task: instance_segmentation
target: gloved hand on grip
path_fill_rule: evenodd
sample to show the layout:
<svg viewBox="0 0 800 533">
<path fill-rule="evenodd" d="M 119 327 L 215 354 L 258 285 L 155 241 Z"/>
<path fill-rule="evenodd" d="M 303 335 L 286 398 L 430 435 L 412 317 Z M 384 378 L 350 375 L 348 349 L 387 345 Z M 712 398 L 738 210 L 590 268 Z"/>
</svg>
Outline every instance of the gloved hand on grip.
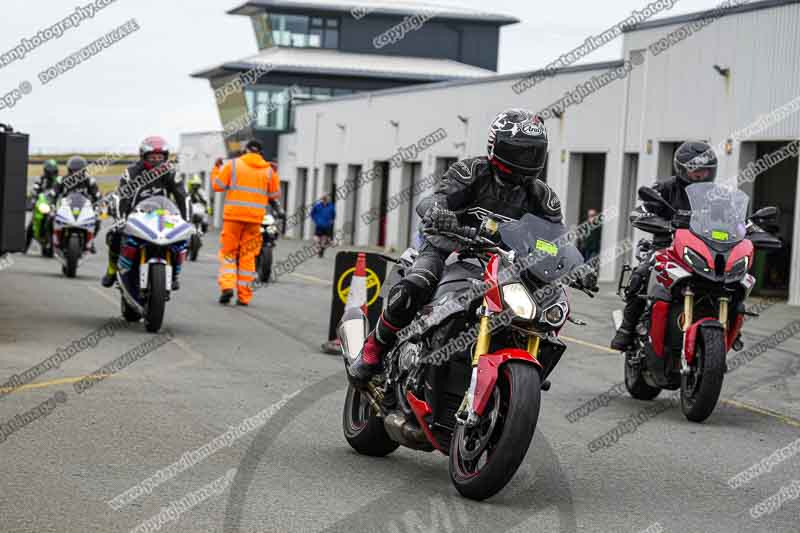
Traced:
<svg viewBox="0 0 800 533">
<path fill-rule="evenodd" d="M 573 269 L 572 274 L 574 280 L 574 284 L 577 288 L 592 292 L 599 292 L 599 288 L 597 285 L 597 273 L 592 267 L 586 264 L 583 264 Z"/>
<path fill-rule="evenodd" d="M 452 211 L 443 207 L 438 204 L 434 204 L 434 206 L 430 208 L 423 219 L 426 226 L 433 228 L 441 232 L 453 232 L 460 228 L 460 226 L 456 214 Z"/>
</svg>

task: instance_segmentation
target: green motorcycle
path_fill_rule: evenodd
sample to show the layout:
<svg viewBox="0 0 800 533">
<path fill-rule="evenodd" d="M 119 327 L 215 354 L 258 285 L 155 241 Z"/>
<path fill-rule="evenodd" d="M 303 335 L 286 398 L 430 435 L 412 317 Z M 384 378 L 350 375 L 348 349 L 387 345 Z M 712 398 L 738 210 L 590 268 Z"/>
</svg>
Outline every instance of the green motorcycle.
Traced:
<svg viewBox="0 0 800 533">
<path fill-rule="evenodd" d="M 26 247 L 26 252 L 29 247 L 32 240 L 36 240 L 40 245 L 43 257 L 53 257 L 54 253 L 52 239 L 53 220 L 55 201 L 56 200 L 54 191 L 52 189 L 38 194 L 34 204 L 32 218 L 27 230 Z"/>
</svg>

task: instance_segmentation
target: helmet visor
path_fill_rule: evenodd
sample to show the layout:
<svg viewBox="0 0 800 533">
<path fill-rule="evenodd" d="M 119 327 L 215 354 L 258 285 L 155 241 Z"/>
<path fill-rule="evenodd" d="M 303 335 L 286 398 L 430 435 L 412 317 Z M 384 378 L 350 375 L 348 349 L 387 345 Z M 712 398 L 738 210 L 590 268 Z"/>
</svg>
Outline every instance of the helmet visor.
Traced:
<svg viewBox="0 0 800 533">
<path fill-rule="evenodd" d="M 529 139 L 522 138 L 518 139 L 505 139 L 498 141 L 495 150 L 495 157 L 514 171 L 526 174 L 535 174 L 539 172 L 543 169 L 547 154 L 547 147 L 545 142 L 539 142 L 531 143 Z"/>
</svg>

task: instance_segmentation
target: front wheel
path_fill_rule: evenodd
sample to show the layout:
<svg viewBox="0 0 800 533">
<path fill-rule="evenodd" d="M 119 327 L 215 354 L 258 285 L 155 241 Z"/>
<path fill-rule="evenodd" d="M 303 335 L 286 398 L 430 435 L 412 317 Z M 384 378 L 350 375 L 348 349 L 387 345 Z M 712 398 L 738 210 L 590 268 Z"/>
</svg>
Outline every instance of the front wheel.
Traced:
<svg viewBox="0 0 800 533">
<path fill-rule="evenodd" d="M 82 253 L 82 249 L 79 235 L 73 233 L 68 240 L 65 252 L 65 263 L 64 274 L 69 278 L 76 278 L 78 263 Z"/>
<path fill-rule="evenodd" d="M 359 390 L 350 385 L 347 390 L 343 412 L 343 430 L 345 438 L 352 448 L 360 454 L 377 457 L 382 457 L 388 455 L 398 448 L 399 444 L 391 439 L 385 430 L 382 419 L 376 416 L 367 397 Z"/>
<path fill-rule="evenodd" d="M 695 351 L 695 355 L 689 373 L 681 376 L 681 409 L 687 419 L 694 422 L 702 422 L 710 416 L 716 405 L 720 395 L 723 383 L 726 352 L 723 330 L 714 328 L 702 328 Z"/>
<path fill-rule="evenodd" d="M 163 323 L 167 298 L 166 281 L 166 269 L 164 264 L 156 263 L 150 265 L 150 269 L 148 279 L 148 293 L 145 318 L 145 324 L 148 332 L 155 333 L 159 331 Z"/>
<path fill-rule="evenodd" d="M 512 361 L 501 367 L 495 387 L 482 418 L 476 426 L 468 428 L 462 424 L 458 425 L 451 441 L 449 456 L 449 468 L 451 480 L 461 495 L 474 500 L 483 500 L 492 496 L 504 488 L 514 475 L 524 459 L 534 434 L 539 415 L 541 394 L 541 379 L 538 371 L 533 365 Z"/>
</svg>

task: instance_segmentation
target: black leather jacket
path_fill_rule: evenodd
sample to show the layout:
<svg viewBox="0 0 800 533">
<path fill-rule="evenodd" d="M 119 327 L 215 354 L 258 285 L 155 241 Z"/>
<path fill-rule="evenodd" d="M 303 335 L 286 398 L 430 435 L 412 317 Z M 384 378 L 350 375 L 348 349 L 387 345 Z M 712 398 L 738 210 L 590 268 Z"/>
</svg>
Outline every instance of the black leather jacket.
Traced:
<svg viewBox="0 0 800 533">
<path fill-rule="evenodd" d="M 63 197 L 75 192 L 79 192 L 84 194 L 94 203 L 100 199 L 101 195 L 95 179 L 89 176 L 84 176 L 81 178 L 76 179 L 77 174 L 74 176 L 66 176 L 62 178 L 62 181 L 54 186 L 54 190 L 57 197 Z"/>
<path fill-rule="evenodd" d="M 666 202 L 670 204 L 675 210 L 689 211 L 691 208 L 685 186 L 674 176 L 658 182 L 651 187 L 658 192 Z M 664 248 L 670 245 L 672 241 L 672 232 L 653 234 L 653 243 L 656 249 Z M 654 206 L 648 205 L 646 211 L 651 212 L 668 221 L 672 218 L 672 214 L 665 209 Z"/>
<path fill-rule="evenodd" d="M 653 187 L 674 209 L 687 211 L 691 208 L 685 188 L 676 177 L 671 177 L 666 180 L 656 183 Z M 656 213 L 663 217 L 665 213 Z"/>
<path fill-rule="evenodd" d="M 42 175 L 36 183 L 32 189 L 31 195 L 34 199 L 41 193 L 51 189 L 55 190 L 57 183 L 57 175 L 49 178 L 43 175 Z"/>
<path fill-rule="evenodd" d="M 456 212 L 460 223 L 465 226 L 478 228 L 488 212 L 510 219 L 518 219 L 528 213 L 556 222 L 562 222 L 561 202 L 555 192 L 545 183 L 537 179 L 518 186 L 506 184 L 498 179 L 487 157 L 478 157 L 460 161 L 452 165 L 437 184 L 434 194 L 422 200 L 417 207 L 417 213 L 423 217 L 435 203 Z"/>
<path fill-rule="evenodd" d="M 187 196 L 182 182 L 178 182 L 174 166 L 167 164 L 148 170 L 141 161 L 127 168 L 120 180 L 118 191 L 120 196 L 119 211 L 120 216 L 127 216 L 135 205 L 147 198 L 154 196 L 164 196 L 168 198 L 171 195 L 185 221 L 188 213 Z"/>
</svg>

